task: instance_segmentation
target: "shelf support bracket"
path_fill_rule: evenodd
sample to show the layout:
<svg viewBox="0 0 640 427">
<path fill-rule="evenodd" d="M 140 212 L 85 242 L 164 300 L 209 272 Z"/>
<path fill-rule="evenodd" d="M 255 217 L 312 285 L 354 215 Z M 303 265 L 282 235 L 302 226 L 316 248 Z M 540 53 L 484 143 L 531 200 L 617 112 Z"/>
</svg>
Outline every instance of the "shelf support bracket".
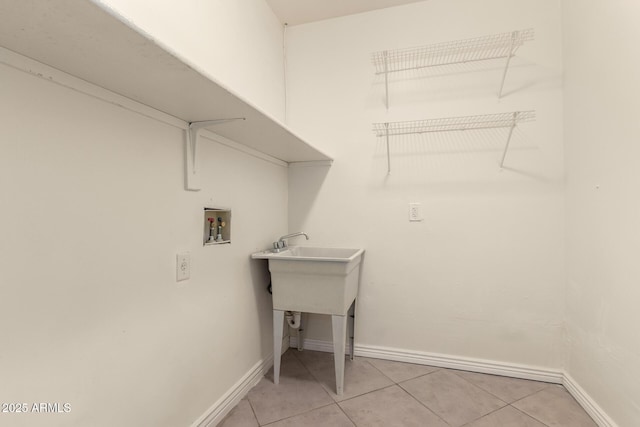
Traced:
<svg viewBox="0 0 640 427">
<path fill-rule="evenodd" d="M 199 191 L 201 188 L 199 179 L 198 150 L 198 143 L 199 131 L 204 128 L 239 120 L 245 120 L 245 118 L 230 118 L 228 119 L 222 119 L 190 122 L 188 123 L 187 136 L 185 151 L 185 163 L 186 189 L 192 191 Z"/>
<path fill-rule="evenodd" d="M 513 115 L 513 120 L 511 125 L 509 131 L 506 143 L 501 160 L 500 164 L 500 168 L 503 169 L 504 162 L 509 146 L 514 130 L 517 124 L 517 121 L 519 112 L 514 112 Z"/>
<path fill-rule="evenodd" d="M 498 93 L 498 98 L 501 99 L 503 91 L 504 85 L 511 59 L 515 54 L 516 40 L 519 35 L 519 31 L 513 31 L 511 35 L 511 44 L 504 69 L 500 86 Z"/>
<path fill-rule="evenodd" d="M 384 59 L 384 65 L 385 87 L 385 104 L 387 111 L 389 108 L 389 96 L 388 75 L 388 51 L 384 51 L 383 53 Z"/>
<path fill-rule="evenodd" d="M 389 138 L 389 123 L 385 123 L 385 132 L 386 144 L 387 158 L 387 162 L 388 170 L 387 175 L 390 175 L 391 173 L 390 153 Z"/>
</svg>

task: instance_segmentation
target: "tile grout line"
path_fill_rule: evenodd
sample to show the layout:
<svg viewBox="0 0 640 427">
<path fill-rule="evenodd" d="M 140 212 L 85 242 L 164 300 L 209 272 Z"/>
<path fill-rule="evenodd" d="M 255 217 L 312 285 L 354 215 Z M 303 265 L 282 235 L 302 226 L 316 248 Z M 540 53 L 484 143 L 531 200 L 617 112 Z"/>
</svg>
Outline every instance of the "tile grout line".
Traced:
<svg viewBox="0 0 640 427">
<path fill-rule="evenodd" d="M 315 383 L 316 383 L 322 387 L 323 391 L 331 397 L 333 401 L 332 403 L 315 408 L 310 410 L 303 413 L 284 418 L 280 420 L 275 421 L 272 423 L 280 422 L 284 420 L 305 414 L 315 410 L 331 406 L 332 405 L 336 405 L 339 409 L 347 418 L 354 426 L 358 427 L 354 420 L 348 415 L 340 405 L 341 402 L 344 402 L 369 393 L 380 390 L 382 389 L 375 390 L 338 402 L 326 391 L 320 382 L 315 376 L 304 362 L 293 352 L 294 357 L 309 373 L 312 377 Z M 395 382 L 389 378 L 394 384 L 388 387 L 395 385 Z M 262 427 L 263 425 L 257 423 Z M 373 365 L 369 364 L 376 369 Z M 387 388 L 386 386 L 381 389 Z M 264 425 L 265 426 L 268 426 L 268 424 Z"/>
<path fill-rule="evenodd" d="M 346 413 L 339 403 L 336 402 L 335 404 L 337 405 L 340 410 L 355 427 L 358 427 L 357 423 Z M 347 400 L 349 400 L 348 398 Z"/>
<path fill-rule="evenodd" d="M 372 363 L 367 360 L 364 361 L 368 363 L 381 373 L 381 374 L 389 379 L 396 384 L 400 385 L 400 382 L 404 382 L 419 378 L 428 375 L 432 374 L 436 372 L 448 368 L 443 368 L 430 365 L 418 365 L 419 366 L 425 366 L 433 369 L 432 371 L 422 374 L 420 374 L 414 377 L 403 380 L 399 382 L 394 380 L 385 374 L 382 370 L 378 368 Z M 412 363 L 406 362 L 395 361 L 382 359 L 374 359 L 377 360 L 381 360 L 389 362 L 397 363 L 402 364 L 416 365 Z M 355 356 L 358 357 L 363 357 L 361 356 Z M 372 359 L 371 357 L 367 359 Z"/>
<path fill-rule="evenodd" d="M 532 414 L 530 414 L 527 412 L 513 405 L 514 404 L 534 395 L 541 393 L 541 392 L 546 390 L 549 387 L 546 387 L 546 388 L 539 391 L 530 395 L 517 400 L 513 402 L 509 405 L 511 406 L 520 412 L 534 419 L 539 422 L 545 426 L 549 427 L 549 425 L 536 417 Z M 562 385 L 559 385 L 563 388 L 566 392 L 566 388 Z"/>
<path fill-rule="evenodd" d="M 337 403 L 334 401 L 326 405 L 323 405 L 316 408 L 312 408 L 304 412 L 297 414 L 292 415 L 281 419 L 276 420 L 266 424 L 261 424 L 257 417 L 254 410 L 252 405 L 251 407 L 257 422 L 260 427 L 267 426 L 287 419 L 306 414 L 314 410 L 326 407 Z M 295 352 L 291 352 L 294 358 L 307 372 L 311 377 L 315 383 L 317 383 L 326 394 L 333 400 L 333 399 L 320 383 L 303 361 L 298 358 L 295 354 Z M 286 349 L 285 353 L 290 350 L 291 349 Z M 249 398 L 247 399 L 251 405 Z M 262 378 L 266 378 L 266 375 Z"/>
<path fill-rule="evenodd" d="M 293 415 L 277 420 L 271 422 L 267 424 L 259 424 L 260 427 L 267 427 L 273 424 L 279 423 L 286 420 L 300 416 L 307 414 L 313 411 L 328 407 L 336 404 L 335 402 L 320 406 L 316 408 L 313 408 L 305 412 Z"/>
<path fill-rule="evenodd" d="M 511 405 L 510 404 L 492 393 L 477 385 L 471 381 L 461 376 L 456 374 L 455 370 L 448 369 L 451 373 L 455 375 L 460 379 L 474 387 L 479 390 L 488 394 L 505 404 L 502 408 L 506 406 Z M 491 411 L 494 412 L 496 411 Z"/>
<path fill-rule="evenodd" d="M 393 383 L 391 385 L 385 386 L 357 395 L 338 401 L 326 390 L 322 384 L 318 379 L 304 363 L 304 362 L 296 357 L 296 358 L 310 373 L 314 379 L 332 399 L 334 403 L 339 405 L 339 403 L 343 402 L 377 391 L 384 389 L 396 384 L 394 380 L 390 378 L 383 374 L 382 375 Z M 363 363 L 367 363 L 375 369 L 379 371 L 376 367 L 366 360 L 362 360 Z"/>
<path fill-rule="evenodd" d="M 258 426 L 261 426 L 260 422 L 259 422 L 256 414 L 250 399 L 249 400 L 248 393 L 246 398 L 252 411 L 252 413 L 256 421 L 256 424 L 258 424 Z"/>
<path fill-rule="evenodd" d="M 296 352 L 292 353 L 294 357 L 305 369 L 313 379 L 331 399 L 332 399 L 333 403 L 337 403 L 333 397 L 331 395 L 325 388 L 316 376 L 311 370 L 296 354 Z M 296 351 L 301 352 L 301 351 L 296 350 Z M 289 351 L 291 350 L 286 350 Z"/>
<path fill-rule="evenodd" d="M 292 352 L 294 358 L 299 362 L 318 384 L 322 386 L 322 385 L 315 375 L 313 373 L 309 367 L 305 364 L 303 360 L 302 360 L 297 356 L 295 350 L 294 352 Z M 324 391 L 328 394 L 329 394 L 326 390 L 322 387 Z M 285 353 L 291 349 L 290 347 Z M 296 351 L 300 352 L 302 351 L 297 350 Z M 329 397 L 331 397 L 330 394 Z"/>
<path fill-rule="evenodd" d="M 443 421 L 446 425 L 450 426 L 450 424 L 448 423 L 421 402 L 416 399 L 416 398 L 403 388 L 399 384 L 394 382 L 394 384 L 364 393 L 360 395 L 355 396 L 336 403 L 344 413 L 344 409 L 340 405 L 341 403 L 356 399 L 367 395 L 396 386 L 404 392 L 414 401 L 426 409 L 439 419 Z M 345 413 L 349 419 L 357 427 L 359 427 L 357 423 L 353 420 Z"/>
<path fill-rule="evenodd" d="M 548 424 L 530 414 L 529 414 L 522 410 L 512 405 L 509 405 L 513 408 L 519 412 L 537 421 L 543 425 L 547 427 L 551 427 Z M 531 397 L 533 395 L 532 393 Z"/>
<path fill-rule="evenodd" d="M 401 390 L 407 394 L 410 398 L 425 408 L 435 416 L 439 419 L 443 421 L 445 424 L 450 426 L 450 424 L 448 423 L 424 404 L 418 400 L 398 383 L 394 382 L 391 380 L 393 384 L 377 389 L 369 391 L 365 393 L 355 396 L 351 397 L 340 402 L 335 402 L 342 410 L 341 403 L 350 401 L 367 395 L 396 386 Z M 356 423 L 349 417 L 350 420 L 358 427 Z M 431 373 L 425 374 L 425 375 L 429 375 Z M 422 375 L 418 377 L 425 376 Z"/>
<path fill-rule="evenodd" d="M 373 390 L 368 391 L 358 395 L 350 397 L 339 402 L 334 402 L 339 405 L 341 404 L 339 403 L 347 402 L 360 397 L 376 392 L 392 387 L 398 384 L 393 384 L 389 385 Z"/>
<path fill-rule="evenodd" d="M 512 405 L 507 404 L 507 405 L 496 409 L 492 411 L 466 423 L 459 427 L 464 427 L 476 422 L 477 421 L 481 420 L 486 417 L 494 413 L 504 409 Z"/>
<path fill-rule="evenodd" d="M 539 422 L 545 426 L 549 427 L 547 424 L 535 417 L 517 408 L 513 404 L 543 391 L 554 384 L 541 381 L 536 381 L 547 385 L 543 388 L 520 398 L 510 403 L 505 401 L 496 395 L 458 374 L 455 369 L 445 368 L 440 368 L 437 370 L 443 370 L 448 371 L 454 374 L 459 378 L 482 391 L 483 391 L 489 394 L 505 404 L 505 405 L 466 423 L 462 427 L 466 426 L 498 411 L 510 406 L 527 416 Z M 417 401 L 432 412 L 434 412 L 427 406 L 418 400 L 407 390 L 399 383 L 397 383 L 401 388 Z M 438 371 L 434 371 L 402 382 L 405 382 L 431 374 Z M 439 418 L 443 420 L 447 424 L 447 422 L 436 414 L 434 413 Z M 492 375 L 494 374 L 483 374 L 486 375 Z M 530 382 L 534 380 L 526 380 Z M 493 375 L 496 376 L 501 376 L 499 375 Z"/>
<path fill-rule="evenodd" d="M 459 427 L 464 427 L 469 425 L 486 417 L 494 413 L 504 409 L 510 407 L 528 417 L 534 420 L 547 427 L 551 427 L 549 425 L 530 414 L 527 413 L 514 406 L 510 403 L 507 403 L 507 405 L 496 409 L 478 418 L 467 423 Z M 542 390 L 537 391 L 539 392 L 535 392 L 529 395 L 515 401 L 513 403 L 517 402 L 535 394 L 542 391 Z"/>
<path fill-rule="evenodd" d="M 498 411 L 510 406 L 510 404 L 487 390 L 467 379 L 457 374 L 456 370 L 447 369 L 452 373 L 462 380 L 481 391 L 482 391 L 492 396 L 501 402 L 502 402 L 506 405 L 500 407 L 493 410 L 488 413 L 481 416 L 464 424 L 460 427 L 466 426 Z M 489 375 L 491 374 L 486 374 Z"/>
<path fill-rule="evenodd" d="M 460 379 L 471 385 L 476 388 L 491 395 L 492 396 L 502 402 L 506 404 L 502 407 L 504 407 L 509 405 L 509 403 L 504 401 L 504 400 L 485 389 L 471 381 L 456 373 L 456 370 L 449 370 L 451 373 L 455 375 Z M 491 413 L 495 412 L 496 411 L 492 411 Z"/>
<path fill-rule="evenodd" d="M 572 397 L 571 393 L 569 393 L 567 389 L 563 384 L 559 384 L 542 381 L 529 380 L 525 379 L 519 379 L 525 381 L 531 381 L 543 384 L 546 384 L 543 388 L 534 392 L 528 394 L 517 399 L 512 402 L 507 403 L 507 405 L 515 409 L 519 412 L 535 420 L 545 426 L 550 427 L 548 424 L 539 419 L 533 415 L 526 412 L 514 406 L 514 404 L 534 395 L 538 394 L 548 389 L 553 386 L 559 386 L 564 390 Z M 484 388 L 480 384 L 473 384 L 490 394 L 501 400 L 502 399 Z M 458 377 L 472 383 L 472 381 L 468 380 L 460 375 L 457 374 L 456 369 L 453 373 L 458 375 Z M 502 375 L 488 374 L 482 374 L 485 375 L 500 376 Z M 587 414 L 591 419 L 591 415 Z"/>
<path fill-rule="evenodd" d="M 424 374 L 419 375 L 415 377 L 404 380 L 400 382 L 395 383 L 399 385 L 402 383 L 410 381 L 427 376 L 441 371 L 446 368 L 436 368 L 435 370 Z"/>
<path fill-rule="evenodd" d="M 371 363 L 367 360 L 364 361 L 370 364 L 373 368 L 379 372 L 385 377 L 387 378 L 395 384 L 398 384 L 393 379 L 388 376 L 384 374 L 384 372 L 378 368 L 373 364 Z"/>
<path fill-rule="evenodd" d="M 419 375 L 413 378 L 408 379 L 401 382 L 397 382 L 396 385 L 402 389 L 407 395 L 419 404 L 425 408 L 439 419 L 443 421 L 446 425 L 450 426 L 450 424 L 440 416 L 432 410 L 425 404 L 419 400 L 403 387 L 402 387 L 401 383 L 410 381 L 430 375 L 436 372 L 439 372 L 446 368 L 434 367 L 434 370 L 425 374 Z M 429 366 L 428 364 L 423 366 Z M 402 363 L 404 362 L 399 362 Z"/>
<path fill-rule="evenodd" d="M 453 370 L 449 369 L 452 373 L 456 375 L 460 378 L 477 387 L 509 405 L 516 402 L 538 393 L 544 390 L 552 385 L 552 383 L 546 383 L 548 382 L 530 380 L 520 379 L 518 380 L 537 382 L 546 384 L 542 389 L 535 391 L 515 400 L 512 402 L 506 402 L 500 397 L 496 395 L 489 390 L 485 389 L 482 385 L 476 383 L 458 374 L 458 370 Z M 487 374 L 478 373 L 479 374 L 493 376 L 502 377 L 501 375 Z M 471 371 L 460 371 L 463 372 L 467 372 L 476 373 Z M 512 378 L 510 377 L 504 377 L 505 378 Z M 513 379 L 518 379 L 517 377 Z"/>
<path fill-rule="evenodd" d="M 427 410 L 433 414 L 445 424 L 448 426 L 452 426 L 438 414 L 436 413 L 432 410 L 424 403 L 417 399 L 416 397 L 403 387 L 402 387 L 401 383 L 397 383 L 396 385 L 402 389 L 406 394 L 420 405 L 427 409 Z M 434 371 L 409 380 L 403 381 L 405 382 L 428 375 L 437 371 Z"/>
<path fill-rule="evenodd" d="M 391 378 L 384 374 L 384 372 L 368 361 L 364 361 L 370 364 L 373 368 L 377 370 L 384 376 L 389 379 L 393 382 L 392 386 L 385 387 L 374 391 L 377 391 L 394 386 L 394 385 L 400 388 L 404 392 L 412 399 L 431 413 L 439 419 L 443 421 L 446 425 L 450 425 L 436 413 L 421 402 L 405 389 L 401 386 L 400 382 L 397 382 Z M 401 381 L 402 382 L 413 380 L 419 378 L 432 374 L 441 370 L 443 368 L 434 367 L 433 366 L 434 370 L 425 374 L 420 375 Z M 396 362 L 399 363 L 406 363 L 404 362 Z M 365 393 L 366 394 L 372 393 L 373 392 Z M 427 364 L 423 366 L 428 366 Z"/>
<path fill-rule="evenodd" d="M 540 392 L 544 391 L 549 387 L 545 387 L 545 388 L 538 391 L 529 395 L 516 400 L 515 401 L 510 403 L 510 405 L 512 405 L 525 399 L 540 393 Z M 564 386 L 561 386 L 560 384 L 560 386 L 564 388 Z M 525 411 L 520 411 L 523 412 Z"/>
</svg>

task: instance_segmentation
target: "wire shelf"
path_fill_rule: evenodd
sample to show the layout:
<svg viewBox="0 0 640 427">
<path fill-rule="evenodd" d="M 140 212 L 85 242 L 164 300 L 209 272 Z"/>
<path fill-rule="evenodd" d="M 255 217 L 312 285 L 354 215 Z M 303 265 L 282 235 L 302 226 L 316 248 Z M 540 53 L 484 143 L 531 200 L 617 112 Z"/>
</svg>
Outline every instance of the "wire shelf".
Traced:
<svg viewBox="0 0 640 427">
<path fill-rule="evenodd" d="M 384 123 L 373 123 L 373 130 L 378 137 L 389 135 L 390 136 L 436 132 L 458 131 L 510 127 L 515 123 L 527 122 L 535 120 L 536 115 L 535 110 L 504 113 L 455 117 L 442 118 L 412 121 L 407 121 Z"/>
<path fill-rule="evenodd" d="M 501 97 L 507 71 L 511 60 L 518 48 L 522 46 L 525 42 L 534 40 L 535 33 L 533 28 L 526 29 L 467 39 L 439 43 L 420 47 L 392 50 L 379 51 L 371 54 L 371 60 L 375 68 L 375 75 L 385 75 L 386 105 L 388 109 L 388 77 L 390 73 L 448 65 L 495 59 L 507 59 L 498 96 Z"/>
<path fill-rule="evenodd" d="M 373 52 L 371 56 L 372 62 L 376 69 L 376 74 L 381 74 L 416 69 L 476 61 L 505 58 L 514 54 L 516 50 L 526 42 L 534 40 L 534 28 L 503 33 L 480 37 L 440 43 L 419 47 L 386 51 Z"/>
<path fill-rule="evenodd" d="M 528 110 L 526 111 L 519 111 L 502 113 L 479 115 L 440 118 L 412 121 L 407 121 L 380 123 L 374 123 L 372 129 L 376 136 L 386 138 L 387 152 L 388 174 L 391 170 L 389 142 L 389 137 L 402 135 L 475 130 L 501 128 L 510 128 L 500 165 L 502 169 L 513 131 L 519 123 L 528 122 L 533 122 L 536 118 L 536 114 L 535 110 Z"/>
</svg>

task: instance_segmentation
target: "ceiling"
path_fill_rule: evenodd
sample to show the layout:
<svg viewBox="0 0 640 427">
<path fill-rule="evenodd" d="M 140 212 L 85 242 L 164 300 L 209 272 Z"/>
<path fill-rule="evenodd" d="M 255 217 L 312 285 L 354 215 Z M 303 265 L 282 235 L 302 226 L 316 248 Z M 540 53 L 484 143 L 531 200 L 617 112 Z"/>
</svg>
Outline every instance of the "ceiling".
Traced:
<svg viewBox="0 0 640 427">
<path fill-rule="evenodd" d="M 417 2 L 423 0 L 266 0 L 277 17 L 283 24 L 294 25 L 302 24 L 332 18 L 359 13 Z"/>
</svg>

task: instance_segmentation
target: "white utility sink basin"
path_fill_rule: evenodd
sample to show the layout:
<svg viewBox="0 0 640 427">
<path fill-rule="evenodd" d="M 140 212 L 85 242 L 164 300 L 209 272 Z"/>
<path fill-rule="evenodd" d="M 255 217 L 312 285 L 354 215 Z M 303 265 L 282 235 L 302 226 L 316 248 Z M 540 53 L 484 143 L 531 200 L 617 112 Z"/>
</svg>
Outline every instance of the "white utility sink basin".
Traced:
<svg viewBox="0 0 640 427">
<path fill-rule="evenodd" d="M 356 296 L 358 288 L 359 266 L 364 249 L 328 248 L 295 246 L 284 249 L 277 253 L 272 250 L 256 253 L 251 256 L 255 259 L 268 259 L 271 275 L 273 298 L 273 308 L 277 310 L 298 311 L 333 315 L 334 314 L 345 315 Z"/>
<path fill-rule="evenodd" d="M 353 260 L 365 251 L 362 249 L 352 249 L 338 248 L 316 247 L 293 246 L 276 252 L 269 250 L 253 254 L 252 257 L 258 259 L 303 259 L 307 260 L 328 261 L 347 262 Z"/>
<path fill-rule="evenodd" d="M 354 353 L 354 338 L 355 300 L 358 291 L 359 275 L 359 268 L 364 250 L 360 249 L 328 248 L 296 246 L 281 249 L 277 252 L 270 250 L 252 254 L 253 259 L 267 259 L 271 276 L 273 303 L 274 355 L 274 383 L 279 384 L 280 364 L 284 315 L 285 311 L 295 311 L 311 313 L 327 314 L 332 316 L 332 325 L 337 395 L 343 395 L 346 338 L 349 337 L 352 360 Z M 350 328 L 347 336 L 347 324 Z"/>
</svg>

